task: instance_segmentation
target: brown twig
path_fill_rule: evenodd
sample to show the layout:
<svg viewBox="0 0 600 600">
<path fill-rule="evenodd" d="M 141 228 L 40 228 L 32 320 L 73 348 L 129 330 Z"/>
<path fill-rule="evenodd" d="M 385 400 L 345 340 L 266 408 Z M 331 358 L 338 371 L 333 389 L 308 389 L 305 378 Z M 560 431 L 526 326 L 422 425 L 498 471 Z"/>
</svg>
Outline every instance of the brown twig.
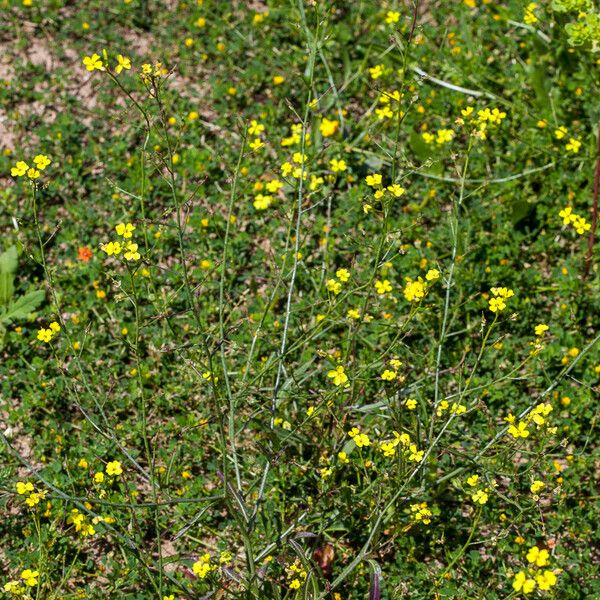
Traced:
<svg viewBox="0 0 600 600">
<path fill-rule="evenodd" d="M 596 162 L 594 179 L 592 217 L 591 229 L 588 239 L 588 247 L 585 261 L 583 277 L 585 280 L 589 275 L 590 269 L 592 264 L 593 254 L 593 249 L 595 241 L 595 236 L 598 220 L 598 204 L 600 189 L 600 120 L 598 126 L 596 156 Z"/>
</svg>

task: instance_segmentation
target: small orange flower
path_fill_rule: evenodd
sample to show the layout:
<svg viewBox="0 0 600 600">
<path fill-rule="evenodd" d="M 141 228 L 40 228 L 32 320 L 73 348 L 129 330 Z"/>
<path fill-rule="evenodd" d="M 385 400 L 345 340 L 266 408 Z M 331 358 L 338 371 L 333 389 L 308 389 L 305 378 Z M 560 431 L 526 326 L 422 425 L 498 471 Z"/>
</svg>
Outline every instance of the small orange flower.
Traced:
<svg viewBox="0 0 600 600">
<path fill-rule="evenodd" d="M 93 256 L 93 254 L 92 250 L 88 247 L 80 247 L 78 250 L 78 260 L 85 262 L 89 262 Z"/>
</svg>

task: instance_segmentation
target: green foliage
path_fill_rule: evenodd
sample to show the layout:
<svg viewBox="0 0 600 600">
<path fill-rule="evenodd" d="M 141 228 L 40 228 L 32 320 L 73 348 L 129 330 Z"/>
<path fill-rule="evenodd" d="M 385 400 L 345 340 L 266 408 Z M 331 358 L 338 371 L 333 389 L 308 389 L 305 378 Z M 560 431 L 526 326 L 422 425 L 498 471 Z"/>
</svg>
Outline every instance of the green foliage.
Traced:
<svg viewBox="0 0 600 600">
<path fill-rule="evenodd" d="M 3 239 L 13 245 L 0 255 L 0 319 L 6 329 L 0 369 L 0 510 L 0 595 L 9 598 L 220 598 L 282 599 L 510 598 L 531 597 L 573 600 L 598 596 L 596 504 L 599 287 L 594 199 L 598 112 L 598 68 L 595 50 L 597 12 L 592 2 L 504 3 L 482 1 L 409 3 L 343 2 L 128 2 L 0 1 L 6 60 L 0 66 L 0 106 Z"/>
</svg>

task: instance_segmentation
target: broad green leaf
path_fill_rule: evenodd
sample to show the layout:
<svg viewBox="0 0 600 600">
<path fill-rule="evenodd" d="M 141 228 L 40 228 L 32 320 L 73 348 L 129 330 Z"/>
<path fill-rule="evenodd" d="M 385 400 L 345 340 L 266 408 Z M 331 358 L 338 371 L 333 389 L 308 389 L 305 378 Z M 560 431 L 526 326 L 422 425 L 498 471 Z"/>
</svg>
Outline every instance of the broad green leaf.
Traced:
<svg viewBox="0 0 600 600">
<path fill-rule="evenodd" d="M 39 306 L 45 297 L 45 291 L 41 290 L 36 290 L 20 297 L 8 307 L 6 311 L 1 317 L 3 322 L 9 322 L 13 320 L 25 318 Z"/>
</svg>

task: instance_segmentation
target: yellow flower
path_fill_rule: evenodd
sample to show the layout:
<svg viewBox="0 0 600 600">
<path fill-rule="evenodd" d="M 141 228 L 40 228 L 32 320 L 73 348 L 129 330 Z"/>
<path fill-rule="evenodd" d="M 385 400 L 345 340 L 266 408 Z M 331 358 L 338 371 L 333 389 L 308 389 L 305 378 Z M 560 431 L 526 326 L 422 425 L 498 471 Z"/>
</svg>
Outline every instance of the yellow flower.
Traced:
<svg viewBox="0 0 600 600">
<path fill-rule="evenodd" d="M 562 126 L 561 126 L 555 130 L 554 133 L 556 139 L 563 139 L 566 135 L 568 131 L 566 127 Z"/>
<path fill-rule="evenodd" d="M 394 371 L 386 369 L 386 370 L 382 373 L 381 378 L 386 381 L 392 381 L 397 378 L 397 373 Z"/>
<path fill-rule="evenodd" d="M 30 168 L 28 164 L 26 162 L 22 161 L 18 161 L 15 166 L 11 168 L 11 175 L 14 177 L 20 177 L 25 175 L 29 169 Z"/>
<path fill-rule="evenodd" d="M 122 474 L 123 472 L 121 464 L 119 461 L 112 461 L 108 463 L 107 462 L 105 470 L 106 472 L 109 476 L 117 476 Z"/>
<path fill-rule="evenodd" d="M 386 15 L 385 22 L 387 24 L 394 24 L 398 22 L 400 18 L 400 12 L 394 11 L 388 11 Z"/>
<path fill-rule="evenodd" d="M 382 183 L 382 175 L 377 173 L 369 175 L 365 178 L 366 184 L 372 187 L 376 187 Z"/>
<path fill-rule="evenodd" d="M 417 403 L 418 402 L 414 399 L 407 399 L 404 403 L 408 410 L 412 410 L 416 409 Z"/>
<path fill-rule="evenodd" d="M 44 499 L 47 493 L 46 491 L 41 491 L 43 492 L 34 492 L 29 495 L 29 496 L 25 501 L 28 506 L 32 508 L 40 503 L 41 500 Z"/>
<path fill-rule="evenodd" d="M 264 143 L 260 138 L 256 138 L 248 144 L 251 149 L 255 151 L 256 151 L 263 147 Z"/>
<path fill-rule="evenodd" d="M 349 280 L 350 276 L 350 272 L 346 269 L 345 268 L 341 268 L 336 271 L 336 277 L 342 282 L 346 282 Z"/>
<path fill-rule="evenodd" d="M 34 487 L 32 483 L 30 482 L 17 482 L 16 485 L 16 490 L 19 495 L 24 495 L 26 494 L 34 491 Z"/>
<path fill-rule="evenodd" d="M 523 591 L 523 593 L 528 594 L 532 592 L 535 588 L 536 584 L 535 580 L 528 578 L 526 573 L 523 571 L 521 571 L 516 574 L 512 586 L 515 591 Z"/>
<path fill-rule="evenodd" d="M 540 589 L 541 590 L 546 591 L 550 590 L 551 587 L 555 585 L 557 580 L 556 576 L 554 572 L 546 569 L 543 573 L 539 574 L 535 578 Z"/>
<path fill-rule="evenodd" d="M 477 485 L 479 479 L 479 475 L 476 474 L 471 476 L 466 480 L 468 485 L 472 487 L 473 487 L 476 485 Z"/>
<path fill-rule="evenodd" d="M 339 159 L 332 159 L 329 163 L 330 167 L 333 172 L 341 172 L 346 171 L 347 167 L 346 163 L 343 159 L 337 160 Z"/>
<path fill-rule="evenodd" d="M 383 64 L 379 64 L 369 69 L 370 74 L 372 79 L 376 80 L 377 79 L 382 76 L 382 75 L 384 71 L 384 66 Z"/>
<path fill-rule="evenodd" d="M 455 134 L 453 130 L 447 129 L 441 129 L 436 132 L 436 138 L 435 140 L 437 144 L 442 145 L 449 142 L 453 139 Z"/>
<path fill-rule="evenodd" d="M 414 444 L 410 444 L 409 447 L 409 457 L 408 457 L 410 461 L 419 462 L 423 460 L 424 452 L 423 450 L 418 450 L 416 445 Z"/>
<path fill-rule="evenodd" d="M 430 269 L 425 276 L 426 281 L 433 281 L 439 279 L 440 275 L 440 272 L 436 269 Z"/>
<path fill-rule="evenodd" d="M 200 17 L 195 21 L 194 25 L 200 28 L 204 28 L 206 24 L 206 20 L 204 17 Z"/>
<path fill-rule="evenodd" d="M 117 235 L 121 236 L 126 239 L 132 238 L 132 232 L 137 228 L 133 224 L 129 223 L 123 224 L 125 223 L 119 223 L 115 228 Z"/>
<path fill-rule="evenodd" d="M 94 475 L 94 482 L 97 483 L 102 483 L 104 480 L 104 473 L 100 472 L 96 472 Z"/>
<path fill-rule="evenodd" d="M 332 379 L 335 386 L 339 386 L 344 384 L 349 380 L 346 374 L 343 366 L 340 365 L 335 368 L 337 369 L 330 370 L 327 374 L 328 378 Z"/>
<path fill-rule="evenodd" d="M 349 437 L 353 439 L 357 447 L 362 448 L 360 447 L 370 446 L 370 441 L 369 437 L 365 434 L 361 433 L 359 427 L 353 427 L 348 433 Z"/>
<path fill-rule="evenodd" d="M 210 562 L 210 556 L 208 553 L 204 553 L 192 566 L 192 570 L 200 579 L 204 579 L 209 573 L 213 568 Z"/>
<path fill-rule="evenodd" d="M 349 462 L 346 452 L 342 451 L 340 451 L 337 456 L 340 463 L 344 464 L 348 464 Z"/>
<path fill-rule="evenodd" d="M 508 432 L 515 438 L 528 438 L 529 434 L 526 423 L 521 420 L 516 428 L 513 424 L 509 427 Z"/>
<path fill-rule="evenodd" d="M 360 319 L 360 311 L 357 309 L 348 309 L 347 312 L 347 317 L 351 319 L 357 320 Z"/>
<path fill-rule="evenodd" d="M 484 491 L 483 490 L 479 490 L 473 494 L 472 497 L 473 502 L 483 505 L 486 504 L 489 498 L 488 494 Z"/>
<path fill-rule="evenodd" d="M 534 494 L 536 494 L 544 488 L 545 486 L 544 482 L 543 482 L 539 480 L 535 480 L 530 487 L 530 491 Z"/>
<path fill-rule="evenodd" d="M 425 132 L 420 135 L 426 144 L 431 144 L 435 141 L 435 136 L 429 132 Z"/>
<path fill-rule="evenodd" d="M 547 325 L 543 324 L 539 324 L 535 327 L 534 332 L 535 330 L 535 335 L 539 337 L 543 335 L 549 328 Z"/>
<path fill-rule="evenodd" d="M 529 25 L 536 23 L 540 19 L 535 15 L 534 10 L 538 7 L 537 3 L 531 2 L 533 3 L 529 3 L 525 9 L 524 16 L 524 22 Z"/>
<path fill-rule="evenodd" d="M 88 71 L 100 70 L 103 71 L 105 70 L 103 63 L 98 54 L 95 53 L 91 56 L 84 57 L 83 62 L 84 65 Z"/>
<path fill-rule="evenodd" d="M 112 241 L 107 244 L 103 244 L 100 249 L 109 256 L 114 255 L 119 255 L 123 249 L 119 241 L 112 242 Z"/>
<path fill-rule="evenodd" d="M 425 287 L 423 282 L 420 277 L 416 280 L 408 279 L 405 287 L 403 291 L 404 298 L 410 302 L 417 302 L 423 298 L 425 294 Z"/>
<path fill-rule="evenodd" d="M 27 176 L 31 179 L 35 179 L 39 178 L 40 174 L 40 171 L 34 168 L 29 168 L 27 172 Z"/>
<path fill-rule="evenodd" d="M 38 330 L 37 335 L 37 339 L 46 343 L 50 342 L 53 336 L 53 334 L 52 330 L 42 328 Z"/>
<path fill-rule="evenodd" d="M 271 205 L 273 198 L 269 195 L 257 194 L 253 202 L 253 205 L 256 210 L 266 210 Z"/>
<path fill-rule="evenodd" d="M 375 110 L 376 116 L 377 116 L 379 120 L 389 119 L 393 118 L 394 114 L 392 110 L 391 110 L 389 106 L 385 106 L 382 108 L 378 108 Z"/>
<path fill-rule="evenodd" d="M 41 171 L 43 171 L 47 166 L 51 164 L 51 159 L 45 155 L 39 154 L 41 155 L 36 155 L 33 159 L 33 161 L 37 168 Z"/>
<path fill-rule="evenodd" d="M 502 298 L 491 298 L 489 301 L 489 310 L 492 312 L 496 313 L 496 312 L 504 310 L 506 308 L 506 304 Z"/>
<path fill-rule="evenodd" d="M 266 184 L 267 191 L 274 193 L 276 192 L 283 187 L 283 183 L 276 179 L 274 180 L 268 181 Z"/>
<path fill-rule="evenodd" d="M 332 292 L 333 294 L 338 295 L 341 291 L 342 287 L 341 283 L 340 283 L 334 279 L 329 279 L 326 283 L 326 287 L 328 291 Z"/>
<path fill-rule="evenodd" d="M 285 80 L 285 77 L 280 75 L 276 75 L 272 77 L 273 84 L 277 86 L 282 84 Z"/>
<path fill-rule="evenodd" d="M 38 583 L 39 573 L 37 570 L 33 571 L 29 569 L 24 569 L 21 574 L 21 578 L 27 586 L 31 587 L 35 587 Z"/>
<path fill-rule="evenodd" d="M 404 188 L 398 184 L 394 184 L 387 187 L 387 190 L 391 192 L 395 197 L 399 197 L 403 195 L 405 192 L 405 188 Z"/>
<path fill-rule="evenodd" d="M 334 135 L 337 131 L 340 123 L 336 120 L 330 120 L 326 118 L 323 118 L 320 124 L 319 128 L 321 132 L 324 137 L 329 137 Z"/>
<path fill-rule="evenodd" d="M 124 254 L 124 258 L 128 261 L 135 261 L 140 259 L 140 254 L 138 251 L 138 244 L 130 242 L 127 245 L 126 251 Z"/>
<path fill-rule="evenodd" d="M 570 151 L 568 152 L 578 153 L 582 143 L 581 141 L 575 138 L 570 138 L 568 143 L 565 146 L 565 150 Z"/>
<path fill-rule="evenodd" d="M 529 550 L 526 556 L 526 558 L 529 563 L 534 564 L 538 567 L 543 567 L 548 564 L 549 554 L 548 550 L 544 549 L 540 550 L 537 546 L 532 546 Z"/>
<path fill-rule="evenodd" d="M 119 75 L 122 71 L 124 69 L 128 70 L 131 69 L 131 62 L 130 58 L 124 56 L 118 53 L 117 58 L 118 63 L 115 68 L 115 72 Z"/>
<path fill-rule="evenodd" d="M 382 281 L 376 280 L 374 285 L 376 290 L 377 294 L 381 295 L 385 295 L 387 293 L 392 291 L 392 287 L 390 282 L 388 282 L 390 281 L 386 279 Z"/>
<path fill-rule="evenodd" d="M 575 215 L 572 214 L 572 207 L 568 206 L 559 212 L 559 216 L 563 219 L 563 224 L 566 225 L 570 224 L 572 220 Z"/>
<path fill-rule="evenodd" d="M 256 136 L 263 132 L 265 128 L 265 126 L 264 125 L 259 123 L 258 121 L 253 119 L 250 124 L 250 125 L 248 129 L 248 133 L 251 135 Z"/>
</svg>

